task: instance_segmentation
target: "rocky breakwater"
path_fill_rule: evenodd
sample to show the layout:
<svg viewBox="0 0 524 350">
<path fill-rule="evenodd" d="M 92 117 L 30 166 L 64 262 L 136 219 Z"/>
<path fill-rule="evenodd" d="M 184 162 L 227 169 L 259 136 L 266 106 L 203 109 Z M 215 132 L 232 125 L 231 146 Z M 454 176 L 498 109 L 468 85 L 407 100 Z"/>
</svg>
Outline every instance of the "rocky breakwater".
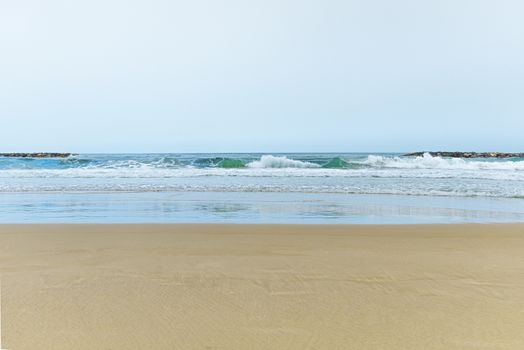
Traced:
<svg viewBox="0 0 524 350">
<path fill-rule="evenodd" d="M 432 156 L 455 158 L 524 158 L 524 153 L 516 153 L 494 152 L 456 152 L 441 151 L 437 152 L 417 152 L 405 154 L 402 156 L 422 156 L 425 154 L 429 154 Z"/>
<path fill-rule="evenodd" d="M 0 157 L 25 158 L 66 158 L 73 155 L 72 153 L 50 153 L 44 152 L 42 153 L 0 153 Z"/>
</svg>

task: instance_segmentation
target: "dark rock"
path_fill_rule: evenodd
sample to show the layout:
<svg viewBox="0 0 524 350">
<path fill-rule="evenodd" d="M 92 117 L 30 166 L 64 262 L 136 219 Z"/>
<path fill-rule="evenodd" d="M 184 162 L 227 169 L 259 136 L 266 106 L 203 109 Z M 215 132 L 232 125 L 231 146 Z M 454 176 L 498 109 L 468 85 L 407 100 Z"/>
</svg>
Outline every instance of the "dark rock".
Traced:
<svg viewBox="0 0 524 350">
<path fill-rule="evenodd" d="M 453 158 L 524 158 L 524 153 L 514 153 L 492 152 L 452 152 L 440 151 L 438 152 L 417 152 L 405 154 L 402 156 L 422 156 L 426 153 L 430 154 L 432 156 L 446 157 Z"/>
<path fill-rule="evenodd" d="M 0 153 L 0 157 L 8 157 L 27 158 L 66 158 L 73 155 L 72 153 L 49 153 L 43 152 L 41 153 Z"/>
</svg>

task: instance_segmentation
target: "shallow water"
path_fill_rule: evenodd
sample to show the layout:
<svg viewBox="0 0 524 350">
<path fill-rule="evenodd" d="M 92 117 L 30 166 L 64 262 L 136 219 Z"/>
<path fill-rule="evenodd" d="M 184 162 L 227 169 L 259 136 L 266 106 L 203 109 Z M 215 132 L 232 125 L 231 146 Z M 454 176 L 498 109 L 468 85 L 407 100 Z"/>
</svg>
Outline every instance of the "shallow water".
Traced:
<svg viewBox="0 0 524 350">
<path fill-rule="evenodd" d="M 3 194 L 0 198 L 0 222 L 5 223 L 204 223 L 362 223 L 370 224 L 405 223 L 480 223 L 503 222 L 524 222 L 524 201 L 516 199 L 406 196 L 388 195 L 303 194 L 299 193 L 242 193 L 206 192 L 148 192 L 130 193 L 17 193 Z"/>
</svg>

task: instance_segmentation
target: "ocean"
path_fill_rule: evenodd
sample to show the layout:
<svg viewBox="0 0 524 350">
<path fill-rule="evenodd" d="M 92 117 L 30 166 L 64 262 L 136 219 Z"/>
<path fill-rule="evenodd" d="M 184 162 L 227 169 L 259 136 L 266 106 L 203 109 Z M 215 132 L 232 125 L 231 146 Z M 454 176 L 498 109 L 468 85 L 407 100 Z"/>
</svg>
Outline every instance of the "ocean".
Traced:
<svg viewBox="0 0 524 350">
<path fill-rule="evenodd" d="M 317 223 L 444 223 L 467 222 L 524 222 L 524 159 L 467 159 L 434 157 L 428 154 L 418 157 L 406 157 L 392 153 L 241 153 L 237 154 L 82 154 L 64 158 L 0 158 L 0 223 L 40 222 L 160 222 Z"/>
</svg>

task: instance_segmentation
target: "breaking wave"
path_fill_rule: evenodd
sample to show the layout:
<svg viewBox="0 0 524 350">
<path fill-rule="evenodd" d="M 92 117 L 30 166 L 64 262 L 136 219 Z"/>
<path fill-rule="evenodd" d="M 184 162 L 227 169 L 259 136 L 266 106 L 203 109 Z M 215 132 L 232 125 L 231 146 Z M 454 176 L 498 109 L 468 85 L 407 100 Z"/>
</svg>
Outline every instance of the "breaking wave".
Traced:
<svg viewBox="0 0 524 350">
<path fill-rule="evenodd" d="M 411 169 L 437 169 L 460 170 L 508 170 L 512 171 L 519 170 L 524 170 L 524 161 L 512 161 L 495 159 L 486 161 L 474 160 L 467 160 L 459 158 L 444 158 L 436 156 L 434 157 L 427 153 L 422 156 L 414 157 L 389 157 L 377 155 L 370 155 L 361 163 L 377 168 L 388 168 Z"/>
<path fill-rule="evenodd" d="M 303 161 L 290 159 L 284 156 L 263 155 L 259 160 L 248 163 L 247 166 L 251 168 L 319 168 L 320 166 L 314 163 Z"/>
</svg>

